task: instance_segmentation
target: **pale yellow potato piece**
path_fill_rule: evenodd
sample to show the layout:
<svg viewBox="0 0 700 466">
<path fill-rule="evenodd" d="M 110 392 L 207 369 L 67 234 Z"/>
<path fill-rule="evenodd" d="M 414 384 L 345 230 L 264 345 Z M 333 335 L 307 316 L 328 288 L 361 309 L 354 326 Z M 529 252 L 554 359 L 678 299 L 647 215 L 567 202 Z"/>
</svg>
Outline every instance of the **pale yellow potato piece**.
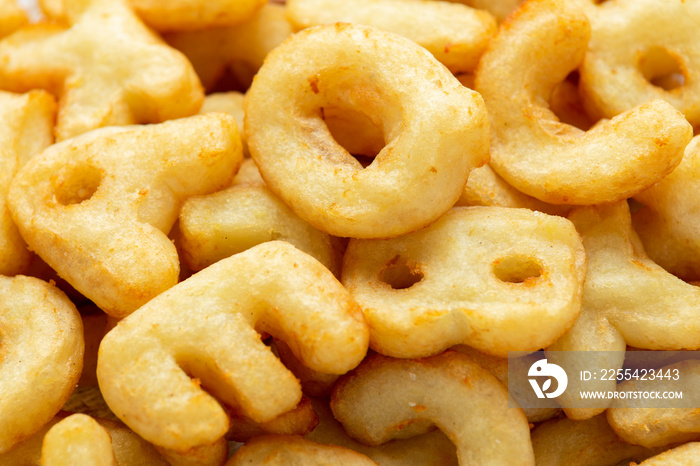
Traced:
<svg viewBox="0 0 700 466">
<path fill-rule="evenodd" d="M 319 419 L 308 397 L 302 396 L 301 400 L 295 408 L 280 415 L 267 422 L 258 423 L 246 417 L 233 413 L 231 419 L 231 426 L 226 435 L 226 440 L 238 442 L 246 442 L 257 436 L 269 434 L 288 435 L 305 435 L 311 432 L 318 423 Z"/>
<path fill-rule="evenodd" d="M 534 351 L 552 343 L 571 327 L 579 314 L 586 259 L 581 241 L 572 224 L 566 219 L 527 210 L 495 207 L 461 207 L 453 209 L 440 219 L 423 230 L 389 240 L 351 240 L 344 258 L 342 282 L 361 306 L 370 327 L 370 345 L 376 351 L 394 357 L 423 357 L 436 354 L 451 346 L 464 343 L 486 353 L 507 358 L 509 351 Z"/>
<path fill-rule="evenodd" d="M 607 418 L 611 426 L 620 437 L 629 443 L 651 447 L 663 446 L 700 439 L 700 396 L 697 391 L 700 386 L 700 360 L 689 360 L 661 367 L 664 373 L 670 371 L 671 379 L 637 380 L 624 381 L 617 386 L 618 391 L 683 392 L 683 404 L 688 408 L 652 408 L 644 407 L 647 400 L 616 400 L 607 411 Z M 677 374 L 679 379 L 674 380 Z"/>
<path fill-rule="evenodd" d="M 22 93 L 35 88 L 42 88 L 59 97 L 59 110 L 55 132 L 57 140 L 67 139 L 99 127 L 140 123 L 155 123 L 196 114 L 204 98 L 201 85 L 191 65 L 182 54 L 167 46 L 137 18 L 123 0 L 71 0 L 67 3 L 69 28 L 55 24 L 39 24 L 22 29 L 0 42 L 0 88 Z"/>
<path fill-rule="evenodd" d="M 256 185 L 244 184 L 235 186 L 209 195 L 190 198 L 184 204 L 180 212 L 179 225 L 181 236 L 180 246 L 184 263 L 194 271 L 200 270 L 217 261 L 243 251 L 263 242 L 275 240 L 286 241 L 317 259 L 336 275 L 339 276 L 341 256 L 334 250 L 332 239 L 329 235 L 314 228 L 295 214 L 264 185 Z"/>
<path fill-rule="evenodd" d="M 455 444 L 460 464 L 519 465 L 535 465 L 527 419 L 521 409 L 509 407 L 510 396 L 506 387 L 494 376 L 465 355 L 450 350 L 440 355 L 419 360 L 395 359 L 373 354 L 353 371 L 340 379 L 333 392 L 331 400 L 332 411 L 350 436 L 369 445 L 378 445 L 395 438 L 404 438 L 426 431 L 429 426 L 434 425 L 441 429 Z"/>
<path fill-rule="evenodd" d="M 698 459 L 700 456 L 700 442 L 693 442 L 682 445 L 650 458 L 639 464 L 639 466 L 692 466 L 697 463 Z"/>
<path fill-rule="evenodd" d="M 259 12 L 244 23 L 231 27 L 207 29 L 199 31 L 167 34 L 164 39 L 173 47 L 185 54 L 192 64 L 206 89 L 211 89 L 227 70 L 235 76 L 242 86 L 247 87 L 270 51 L 279 45 L 293 33 L 291 25 L 286 17 L 284 5 L 266 4 Z"/>
<path fill-rule="evenodd" d="M 243 128 L 244 116 L 244 101 L 245 95 L 239 92 L 233 91 L 229 92 L 213 93 L 206 96 L 199 112 L 201 114 L 212 112 L 224 112 L 234 117 L 239 128 Z"/>
<path fill-rule="evenodd" d="M 565 215 L 570 210 L 570 206 L 548 204 L 521 192 L 510 185 L 487 164 L 471 171 L 466 186 L 455 206 L 491 206 L 521 208 L 526 208 L 554 215 Z"/>
<path fill-rule="evenodd" d="M 648 256 L 665 269 L 686 281 L 700 279 L 700 199 L 697 194 L 700 190 L 700 137 L 696 136 L 686 148 L 683 160 L 670 174 L 648 189 L 636 195 L 634 198 L 645 205 L 633 214 L 633 224 L 643 243 Z"/>
<path fill-rule="evenodd" d="M 294 354 L 289 346 L 281 340 L 274 340 L 274 349 L 277 355 L 285 366 L 299 379 L 304 393 L 310 396 L 317 397 L 325 397 L 329 396 L 336 382 L 340 376 L 337 374 L 329 374 L 315 371 L 305 366 Z"/>
<path fill-rule="evenodd" d="M 220 112 L 148 126 L 103 128 L 52 146 L 29 162 L 15 178 L 10 190 L 10 209 L 20 232 L 31 248 L 75 288 L 112 316 L 124 317 L 155 296 L 178 282 L 179 262 L 175 248 L 166 234 L 176 220 L 181 203 L 189 196 L 209 193 L 228 185 L 242 158 L 241 144 L 233 118 Z"/>
<path fill-rule="evenodd" d="M 356 366 L 367 351 L 368 331 L 359 308 L 344 288 L 322 264 L 285 242 L 275 241 L 262 244 L 216 263 L 155 298 L 116 326 L 103 340 L 99 352 L 97 375 L 105 399 L 114 413 L 144 438 L 161 447 L 181 452 L 200 446 L 210 445 L 223 437 L 229 429 L 229 417 L 214 397 L 256 422 L 266 422 L 294 408 L 302 398 L 299 383 L 260 340 L 259 332 L 266 332 L 286 341 L 303 363 L 316 370 L 341 374 Z"/>
<path fill-rule="evenodd" d="M 0 37 L 5 37 L 28 23 L 28 19 L 25 13 L 17 4 L 16 0 L 0 0 Z"/>
<path fill-rule="evenodd" d="M 491 123 L 491 166 L 510 184 L 521 191 L 548 203 L 584 205 L 610 202 L 627 198 L 647 188 L 667 174 L 681 161 L 683 150 L 692 137 L 692 128 L 680 112 L 663 100 L 647 102 L 585 132 L 573 126 L 561 123 L 547 104 L 554 89 L 584 58 L 590 33 L 589 19 L 575 4 L 565 0 L 532 0 L 522 5 L 502 26 L 497 37 L 491 41 L 476 71 L 476 89 L 485 100 Z"/>
<path fill-rule="evenodd" d="M 628 444 L 618 437 L 608 424 L 603 413 L 587 420 L 581 421 L 575 421 L 567 418 L 551 420 L 538 425 L 532 432 L 532 442 L 537 466 L 618 466 L 633 461 L 640 461 L 659 453 L 664 449 L 658 448 L 654 449 Z"/>
<path fill-rule="evenodd" d="M 578 208 L 568 216 L 581 235 L 588 260 L 588 265 L 582 299 L 581 315 L 572 328 L 547 350 L 560 352 L 547 354 L 549 359 L 562 367 L 570 375 L 592 367 L 614 369 L 621 368 L 627 344 L 639 348 L 665 350 L 698 349 L 700 345 L 700 289 L 684 282 L 664 270 L 647 257 L 637 235 L 633 230 L 628 205 L 624 200 L 613 204 Z M 586 419 L 605 410 L 591 405 L 601 405 L 603 400 L 579 400 L 579 389 L 588 390 L 615 391 L 616 381 L 589 381 L 581 388 L 582 381 L 570 376 L 568 389 L 559 397 L 568 416 L 577 419 Z M 580 351 L 599 351 L 597 361 Z"/>
<path fill-rule="evenodd" d="M 0 454 L 5 453 L 15 445 L 36 432 L 56 414 L 66 401 L 75 387 L 81 372 L 84 347 L 81 319 L 75 307 L 62 292 L 45 282 L 31 277 L 17 276 L 13 278 L 0 277 L 0 419 Z"/>
<path fill-rule="evenodd" d="M 280 435 L 267 435 L 257 437 L 244 445 L 226 462 L 226 466 L 260 465 L 271 466 L 275 465 L 284 466 L 304 466 L 308 465 L 327 466 L 368 466 L 377 464 L 366 456 L 349 449 L 337 446 L 323 445 L 296 436 Z"/>
<path fill-rule="evenodd" d="M 496 17 L 499 21 L 503 21 L 512 11 L 516 9 L 519 4 L 523 2 L 523 0 L 446 0 L 455 3 L 462 3 L 470 6 L 474 8 L 486 10 Z"/>
<path fill-rule="evenodd" d="M 150 27 L 160 32 L 196 30 L 220 26 L 230 26 L 246 21 L 264 6 L 267 0 L 200 0 L 196 1 L 188 0 L 127 0 L 130 6 L 140 18 Z M 66 4 L 72 0 L 38 0 L 45 14 L 53 19 L 66 20 Z"/>
<path fill-rule="evenodd" d="M 269 188 L 298 215 L 316 228 L 336 236 L 366 238 L 394 237 L 420 228 L 437 219 L 457 201 L 472 169 L 487 162 L 488 120 L 480 95 L 464 87 L 424 49 L 400 36 L 359 25 L 337 24 L 310 28 L 298 33 L 269 55 L 246 96 L 246 134 L 251 154 Z M 372 164 L 365 168 L 334 140 L 323 118 L 321 107 L 353 108 L 367 115 L 378 115 L 387 145 L 380 151 Z"/>
<path fill-rule="evenodd" d="M 214 93 L 207 95 L 198 114 L 203 114 L 211 112 L 223 112 L 227 113 L 235 118 L 238 128 L 244 128 L 244 94 L 234 91 L 228 92 Z M 247 147 L 247 143 L 243 134 L 241 134 L 244 156 L 249 158 L 249 152 Z"/>
<path fill-rule="evenodd" d="M 27 272 L 32 259 L 32 255 L 14 223 L 7 205 L 7 197 L 10 185 L 16 173 L 32 156 L 41 151 L 53 142 L 53 124 L 57 105 L 51 95 L 43 91 L 32 91 L 22 95 L 5 92 L 0 92 L 0 275 L 14 275 Z"/>
<path fill-rule="evenodd" d="M 378 446 L 369 446 L 355 440 L 348 435 L 341 424 L 334 417 L 327 399 L 313 398 L 312 403 L 319 417 L 319 425 L 304 438 L 320 443 L 336 445 L 352 449 L 361 453 L 383 466 L 457 466 L 457 460 L 455 446 L 439 429 L 423 434 L 404 439 L 395 439 Z"/>
<path fill-rule="evenodd" d="M 495 18 L 485 11 L 473 9 L 464 5 L 453 4 L 441 1 L 430 2 L 414 0 L 354 0 L 350 2 L 330 0 L 287 0 L 286 5 L 288 17 L 296 31 L 313 26 L 340 22 L 366 25 L 403 36 L 419 44 L 430 52 L 453 73 L 474 71 L 490 39 L 495 35 L 497 27 Z"/>
<path fill-rule="evenodd" d="M 517 358 L 502 358 L 483 353 L 465 345 L 458 345 L 451 348 L 453 350 L 464 354 L 468 356 L 474 361 L 494 375 L 508 388 L 511 393 L 518 393 L 517 399 L 527 398 L 533 406 L 538 401 L 532 388 L 526 379 L 518 380 L 509 380 L 509 365 L 514 365 L 524 368 L 529 368 L 540 358 L 537 353 Z M 530 423 L 536 423 L 545 421 L 557 416 L 561 413 L 561 408 L 523 408 L 524 413 Z M 521 373 L 526 373 L 526 370 Z"/>
<path fill-rule="evenodd" d="M 51 427 L 44 437 L 42 447 L 41 466 L 48 466 L 116 466 L 117 462 L 112 450 L 111 439 L 107 431 L 89 416 L 82 414 L 73 414 Z"/>
<path fill-rule="evenodd" d="M 664 2 L 662 9 L 655 0 L 617 0 L 613 2 L 603 2 L 595 8 L 591 20 L 592 30 L 589 48 L 581 68 L 581 86 L 587 110 L 595 117 L 611 118 L 618 114 L 652 99 L 664 99 L 681 112 L 695 128 L 700 127 L 700 45 L 697 40 L 696 28 L 700 18 L 700 2 L 676 0 Z"/>
<path fill-rule="evenodd" d="M 134 433 L 121 423 L 98 418 L 95 418 L 99 425 L 106 429 L 111 439 L 112 449 L 118 466 L 167 466 L 168 464 L 154 448 L 153 446 Z M 0 454 L 0 463 L 7 466 L 40 466 L 43 440 L 49 429 L 73 413 L 61 411 L 32 436 L 21 442 L 7 452 Z"/>
</svg>

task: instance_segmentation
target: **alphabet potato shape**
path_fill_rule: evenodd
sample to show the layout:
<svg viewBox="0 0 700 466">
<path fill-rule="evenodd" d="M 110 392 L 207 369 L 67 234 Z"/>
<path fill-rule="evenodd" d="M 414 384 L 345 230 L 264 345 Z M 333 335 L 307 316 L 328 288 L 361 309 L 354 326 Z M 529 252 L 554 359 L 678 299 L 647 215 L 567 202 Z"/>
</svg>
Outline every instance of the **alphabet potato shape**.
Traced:
<svg viewBox="0 0 700 466">
<path fill-rule="evenodd" d="M 442 430 L 455 444 L 460 464 L 535 465 L 527 419 L 521 409 L 508 407 L 510 396 L 506 387 L 489 372 L 461 353 L 448 351 L 440 355 L 418 360 L 394 359 L 379 355 L 371 355 L 357 368 L 342 378 L 336 386 L 331 399 L 332 412 L 352 437 L 369 445 L 378 445 L 394 438 L 410 437 L 410 433 L 424 432 L 433 424 Z"/>
<path fill-rule="evenodd" d="M 69 29 L 54 23 L 45 23 L 21 29 L 0 42 L 0 88 L 17 92 L 24 92 L 37 88 L 44 89 L 59 97 L 59 110 L 55 130 L 56 140 L 63 140 L 100 127 L 141 123 L 154 123 L 193 115 L 198 111 L 204 97 L 201 85 L 191 65 L 181 53 L 167 46 L 135 16 L 124 0 L 71 0 L 66 4 Z"/>
<path fill-rule="evenodd" d="M 606 413 L 610 425 L 621 438 L 630 443 L 650 448 L 675 444 L 700 438 L 700 410 L 697 406 L 700 399 L 697 389 L 700 384 L 700 360 L 688 360 L 665 366 L 659 369 L 674 375 L 671 379 L 645 380 L 630 380 L 619 383 L 617 391 L 664 392 L 681 392 L 684 399 L 683 404 L 688 407 L 676 408 L 644 407 L 644 402 L 632 400 L 616 400 Z"/>
<path fill-rule="evenodd" d="M 249 150 L 269 188 L 300 217 L 318 229 L 337 236 L 371 238 L 394 237 L 422 227 L 440 217 L 458 200 L 470 170 L 487 162 L 488 124 L 485 108 L 478 94 L 465 88 L 423 48 L 400 36 L 359 25 L 337 24 L 310 28 L 296 34 L 269 55 L 246 96 L 245 121 Z M 379 118 L 387 144 L 366 169 L 334 140 L 323 118 L 325 106 L 352 109 Z"/>
<path fill-rule="evenodd" d="M 100 345 L 97 374 L 101 390 L 108 405 L 125 423 L 147 440 L 161 447 L 180 452 L 213 444 L 228 432 L 229 417 L 214 397 L 256 422 L 266 422 L 296 407 L 301 398 L 301 387 L 296 379 L 260 340 L 259 332 L 265 332 L 284 340 L 304 364 L 315 370 L 341 374 L 356 366 L 367 351 L 368 331 L 358 306 L 343 287 L 322 264 L 285 242 L 274 241 L 261 244 L 244 252 L 219 261 L 150 301 L 107 334 Z"/>
<path fill-rule="evenodd" d="M 509 351 L 534 351 L 553 342 L 573 325 L 579 313 L 586 262 L 582 244 L 572 224 L 565 219 L 527 210 L 495 207 L 455 207 L 432 225 L 413 233 L 388 240 L 350 240 L 344 259 L 342 282 L 360 305 L 370 326 L 370 345 L 376 351 L 394 357 L 423 357 L 436 354 L 454 345 L 463 343 L 490 354 L 507 358 Z"/>
<path fill-rule="evenodd" d="M 178 255 L 167 234 L 177 218 L 180 205 L 187 197 L 216 191 L 229 183 L 242 158 L 241 143 L 232 117 L 216 113 L 147 126 L 103 128 L 54 145 L 30 161 L 16 176 L 10 189 L 9 206 L 20 233 L 30 247 L 75 288 L 109 314 L 120 318 L 129 314 L 149 300 L 177 283 L 179 270 Z"/>
<path fill-rule="evenodd" d="M 693 0 L 673 0 L 664 3 L 662 8 L 652 0 L 620 0 L 594 7 L 591 16 L 592 33 L 589 48 L 580 70 L 582 94 L 587 111 L 596 117 L 610 118 L 653 99 L 663 99 L 684 114 L 688 121 L 696 128 L 700 125 L 700 46 L 696 39 L 695 28 L 700 20 L 700 2 Z"/>
<path fill-rule="evenodd" d="M 627 201 L 576 209 L 568 216 L 581 235 L 588 260 L 588 267 L 583 290 L 581 315 L 571 329 L 554 344 L 546 349 L 557 352 L 547 356 L 571 375 L 590 367 L 616 369 L 622 367 L 626 345 L 647 349 L 665 350 L 700 349 L 700 314 L 696 311 L 700 305 L 700 289 L 681 280 L 667 272 L 647 257 L 640 240 L 633 230 Z M 574 377 L 569 379 L 569 388 L 560 398 L 568 416 L 577 419 L 588 419 L 605 408 L 590 408 L 594 404 L 600 406 L 601 400 L 586 400 L 579 398 L 579 389 L 588 390 L 615 391 L 616 382 L 607 380 L 588 381 L 585 388 L 580 387 L 583 382 Z M 597 351 L 597 362 L 582 351 Z"/>
<path fill-rule="evenodd" d="M 584 60 L 590 33 L 588 17 L 572 2 L 557 0 L 536 0 L 524 3 L 501 27 L 499 33 L 489 44 L 476 72 L 476 88 L 486 103 L 491 123 L 491 165 L 506 181 L 519 190 L 548 203 L 584 205 L 611 202 L 627 198 L 647 188 L 672 171 L 682 158 L 683 150 L 692 137 L 692 128 L 680 112 L 663 100 L 646 101 L 607 122 L 602 122 L 586 132 L 560 122 L 546 104 L 555 87 Z"/>
</svg>

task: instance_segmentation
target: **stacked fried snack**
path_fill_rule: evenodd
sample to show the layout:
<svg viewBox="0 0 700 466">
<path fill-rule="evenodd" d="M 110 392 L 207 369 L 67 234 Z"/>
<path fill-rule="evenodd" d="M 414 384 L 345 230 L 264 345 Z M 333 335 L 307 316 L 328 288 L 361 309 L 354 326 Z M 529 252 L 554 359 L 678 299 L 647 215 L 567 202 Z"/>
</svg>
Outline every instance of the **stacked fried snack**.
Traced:
<svg viewBox="0 0 700 466">
<path fill-rule="evenodd" d="M 0 298 L 0 465 L 236 465 L 241 464 L 522 465 L 613 465 L 632 460 L 651 465 L 700 464 L 700 408 L 598 407 L 572 396 L 581 382 L 572 377 L 564 408 L 518 408 L 508 388 L 508 364 L 530 367 L 533 352 L 544 349 L 557 364 L 573 374 L 582 368 L 580 351 L 700 350 L 700 268 L 699 141 L 692 132 L 700 126 L 700 42 L 694 33 L 700 21 L 700 0 L 529 0 L 525 1 L 289 0 L 285 3 L 256 0 L 41 0 L 44 19 L 32 25 L 12 0 L 0 1 Z M 698 396 L 700 363 L 667 361 L 682 377 L 683 389 Z M 643 386 L 612 381 L 599 381 L 600 390 L 632 390 Z M 613 370 L 623 367 L 620 359 L 598 361 Z"/>
</svg>

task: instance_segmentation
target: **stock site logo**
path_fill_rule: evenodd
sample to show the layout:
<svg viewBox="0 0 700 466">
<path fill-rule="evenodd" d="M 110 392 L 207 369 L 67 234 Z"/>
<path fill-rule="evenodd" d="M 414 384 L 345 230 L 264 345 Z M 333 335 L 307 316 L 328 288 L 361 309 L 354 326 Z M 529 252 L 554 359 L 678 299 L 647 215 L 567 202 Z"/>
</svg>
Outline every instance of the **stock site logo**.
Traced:
<svg viewBox="0 0 700 466">
<path fill-rule="evenodd" d="M 529 381 L 538 398 L 555 398 L 561 395 L 566 389 L 568 382 L 568 378 L 566 372 L 558 365 L 547 362 L 547 359 L 541 359 L 534 363 L 528 371 Z M 550 393 L 546 392 L 551 388 L 553 377 L 557 382 L 556 390 Z M 538 379 L 542 377 L 548 377 L 540 387 Z"/>
</svg>

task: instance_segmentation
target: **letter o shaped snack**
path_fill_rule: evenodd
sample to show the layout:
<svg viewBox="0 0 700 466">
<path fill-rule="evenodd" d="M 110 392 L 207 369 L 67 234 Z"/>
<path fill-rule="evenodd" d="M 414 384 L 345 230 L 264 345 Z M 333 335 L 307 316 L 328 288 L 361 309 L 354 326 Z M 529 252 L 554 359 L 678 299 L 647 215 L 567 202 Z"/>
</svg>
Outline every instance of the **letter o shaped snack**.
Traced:
<svg viewBox="0 0 700 466">
<path fill-rule="evenodd" d="M 250 152 L 269 188 L 298 215 L 317 228 L 337 236 L 364 238 L 394 237 L 422 227 L 442 216 L 459 198 L 471 170 L 488 161 L 488 119 L 483 101 L 478 94 L 464 87 L 427 51 L 405 38 L 364 26 L 339 24 L 305 29 L 289 39 L 269 55 L 247 94 L 245 124 Z M 386 145 L 366 169 L 334 140 L 324 120 L 325 108 L 332 110 L 344 109 L 362 112 L 382 131 Z"/>
<path fill-rule="evenodd" d="M 417 358 L 433 355 L 456 344 L 464 343 L 486 353 L 504 357 L 511 351 L 533 351 L 551 344 L 573 324 L 579 314 L 586 261 L 582 243 L 572 223 L 565 219 L 527 210 L 495 207 L 462 207 L 453 209 L 428 228 L 390 240 L 350 240 L 344 259 L 342 282 L 360 305 L 370 327 L 370 347 L 383 354 L 403 358 Z"/>
</svg>

